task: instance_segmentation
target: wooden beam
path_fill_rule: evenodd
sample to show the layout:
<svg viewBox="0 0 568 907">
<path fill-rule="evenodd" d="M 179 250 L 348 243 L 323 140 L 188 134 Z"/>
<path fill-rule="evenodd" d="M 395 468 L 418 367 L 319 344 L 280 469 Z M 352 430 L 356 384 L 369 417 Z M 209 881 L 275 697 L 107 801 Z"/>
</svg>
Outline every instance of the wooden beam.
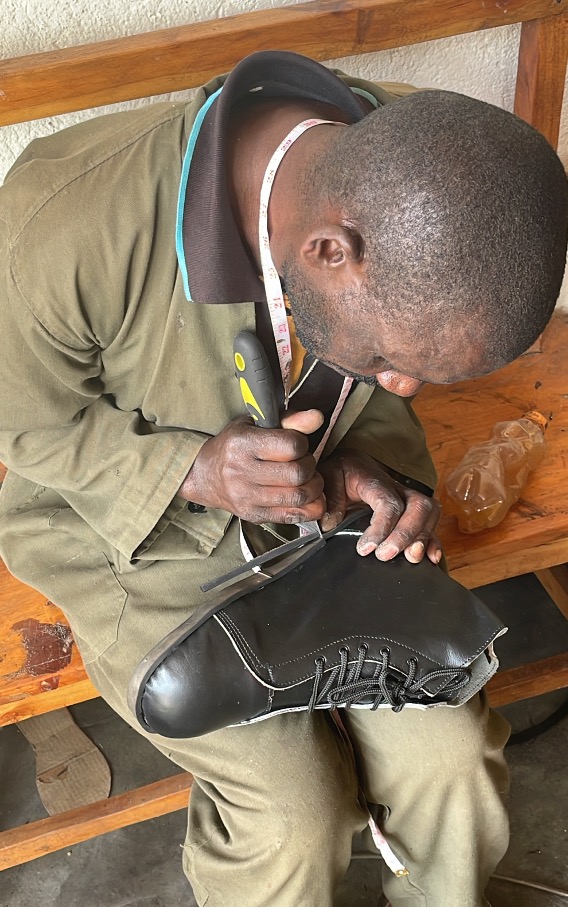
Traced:
<svg viewBox="0 0 568 907">
<path fill-rule="evenodd" d="M 561 564 L 547 569 L 535 571 L 536 576 L 566 619 L 568 619 L 568 564 Z"/>
<path fill-rule="evenodd" d="M 562 562 L 568 560 L 568 538 L 561 538 L 548 543 L 505 552 L 470 564 L 461 562 L 461 557 L 457 565 L 452 550 L 448 552 L 449 575 L 454 579 L 471 590 L 484 585 L 532 572 L 538 573 Z M 495 545 L 495 550 L 499 550 L 499 546 Z M 490 545 L 490 537 L 486 544 Z"/>
<path fill-rule="evenodd" d="M 30 682 L 29 687 L 25 692 L 15 695 L 13 699 L 0 700 L 0 727 L 22 721 L 30 717 L 91 700 L 100 696 L 88 677 L 84 676 L 84 669 L 79 661 L 78 667 L 74 670 L 66 669 L 62 674 L 62 684 L 54 689 L 48 683 L 42 688 L 42 681 L 38 680 L 34 688 Z M 2 685 L 2 677 L 0 677 L 0 689 Z"/>
<path fill-rule="evenodd" d="M 506 3 L 488 3 L 484 0 L 311 0 L 303 4 L 253 12 L 134 36 L 6 60 L 0 63 L 0 126 L 197 86 L 221 72 L 229 70 L 244 56 L 261 49 L 283 49 L 296 51 L 320 60 L 396 47 L 478 30 L 559 15 L 568 9 L 568 0 L 510 0 Z"/>
<path fill-rule="evenodd" d="M 0 559 L 0 726 L 22 720 L 31 716 L 96 697 L 98 692 L 86 676 L 83 663 L 64 614 L 45 596 L 14 578 Z"/>
<path fill-rule="evenodd" d="M 564 653 L 516 668 L 504 671 L 499 671 L 489 682 L 487 686 L 490 704 L 494 707 L 498 707 L 545 693 L 568 687 L 568 653 Z"/>
<path fill-rule="evenodd" d="M 565 15 L 560 17 L 524 22 L 521 32 L 514 111 L 541 132 L 556 149 L 558 141 L 568 56 L 568 19 Z"/>
<path fill-rule="evenodd" d="M 189 773 L 181 773 L 174 776 L 110 798 L 0 833 L 0 871 L 7 868 L 64 848 L 70 847 L 89 838 L 186 807 L 193 779 Z"/>
</svg>

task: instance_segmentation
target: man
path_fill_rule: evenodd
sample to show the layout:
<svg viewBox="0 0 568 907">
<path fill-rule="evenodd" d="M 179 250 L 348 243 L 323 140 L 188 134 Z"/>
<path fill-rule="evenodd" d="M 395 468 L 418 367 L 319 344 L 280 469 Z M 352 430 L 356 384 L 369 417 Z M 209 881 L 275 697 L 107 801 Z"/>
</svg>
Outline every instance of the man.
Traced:
<svg viewBox="0 0 568 907">
<path fill-rule="evenodd" d="M 358 551 L 387 561 L 401 552 L 411 561 L 440 560 L 433 469 L 409 401 L 424 381 L 444 383 L 493 370 L 526 350 L 547 323 L 560 287 L 566 247 L 566 180 L 558 159 L 542 137 L 510 114 L 457 95 L 428 91 L 398 100 L 378 85 L 338 76 L 302 56 L 276 52 L 256 54 L 200 91 L 191 104 L 163 104 L 92 120 L 31 145 L 11 170 L 1 194 L 1 334 L 3 341 L 0 457 L 10 468 L 0 498 L 0 549 L 10 570 L 51 597 L 67 613 L 89 674 L 112 708 L 136 726 L 125 700 L 127 681 L 141 657 L 204 600 L 199 585 L 242 563 L 236 515 L 253 524 L 284 524 L 316 519 L 327 529 L 339 522 L 349 504 L 364 501 L 374 512 Z M 506 848 L 504 723 L 478 695 L 458 709 L 349 712 L 345 718 L 358 766 L 326 714 L 300 712 L 183 741 L 151 737 L 156 746 L 195 776 L 183 863 L 198 903 L 221 907 L 328 907 L 348 865 L 353 835 L 368 821 L 358 799 L 359 782 L 369 803 L 381 806 L 382 830 L 409 874 L 398 878 L 385 867 L 383 888 L 393 906 L 480 907 L 487 880 Z M 232 339 L 243 328 L 257 330 L 278 374 L 290 370 L 290 407 L 280 429 L 259 431 L 245 418 L 232 363 Z M 258 239 L 259 197 L 272 153 L 298 123 L 315 118 L 332 122 L 310 126 L 289 148 L 276 172 L 268 212 L 270 243 Z M 263 281 L 274 281 L 263 257 L 268 246 L 288 296 L 291 318 L 273 322 L 291 333 L 290 344 L 275 343 Z M 345 375 L 355 378 L 339 415 L 336 410 Z M 313 455 L 328 433 L 319 464 Z"/>
</svg>

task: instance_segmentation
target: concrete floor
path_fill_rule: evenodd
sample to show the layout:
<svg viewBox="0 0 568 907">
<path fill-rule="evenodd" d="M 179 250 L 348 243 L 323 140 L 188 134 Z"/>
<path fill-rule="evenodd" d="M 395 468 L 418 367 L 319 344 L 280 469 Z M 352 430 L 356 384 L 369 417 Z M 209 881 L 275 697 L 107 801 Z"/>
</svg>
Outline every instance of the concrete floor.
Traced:
<svg viewBox="0 0 568 907">
<path fill-rule="evenodd" d="M 0 873 L 0 907 L 176 907 L 196 907 L 181 867 L 181 845 L 185 830 L 184 810 L 103 836 Z M 499 874 L 568 891 L 568 722 L 567 718 L 535 740 L 507 748 L 512 777 L 510 804 L 512 837 L 509 851 L 498 870 Z M 537 658 L 568 649 L 568 626 L 531 575 L 482 589 L 483 597 L 512 628 L 500 652 L 503 664 L 518 663 L 518 650 L 531 651 Z M 126 725 L 99 699 L 72 708 L 73 716 L 105 754 L 113 773 L 112 795 L 180 771 Z M 13 827 L 46 816 L 35 787 L 34 756 L 28 743 L 16 727 L 0 728 L 0 829 Z M 380 861 L 354 858 L 337 902 L 337 907 L 376 907 L 380 894 Z M 488 891 L 493 907 L 561 907 L 568 904 L 568 893 L 565 897 L 494 879 Z M 566 690 L 504 709 L 514 729 L 521 729 L 542 719 L 567 698 Z M 434 905 L 438 907 L 456 907 L 460 905 Z M 530 611 L 522 605 L 530 602 Z"/>
</svg>

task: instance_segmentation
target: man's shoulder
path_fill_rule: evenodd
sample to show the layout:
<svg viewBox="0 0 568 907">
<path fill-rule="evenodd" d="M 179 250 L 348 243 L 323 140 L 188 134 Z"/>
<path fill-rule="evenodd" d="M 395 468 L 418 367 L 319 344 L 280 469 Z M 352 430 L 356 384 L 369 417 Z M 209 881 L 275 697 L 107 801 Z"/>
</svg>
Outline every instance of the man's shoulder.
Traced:
<svg viewBox="0 0 568 907">
<path fill-rule="evenodd" d="M 371 96 L 378 106 L 384 106 L 419 90 L 416 86 L 408 83 L 394 82 L 393 81 L 371 80 L 347 74 L 340 70 L 336 69 L 333 71 L 354 91 L 368 97 Z"/>
<path fill-rule="evenodd" d="M 90 119 L 46 138 L 35 140 L 16 163 L 0 192 L 1 227 L 0 265 L 11 288 L 55 337 L 67 337 L 69 314 L 77 297 L 93 319 L 103 324 L 105 337 L 112 333 L 107 324 L 109 300 L 123 300 L 125 287 L 143 285 L 148 265 L 159 258 L 162 269 L 175 268 L 174 225 L 184 139 L 187 129 L 187 103 L 170 104 L 165 103 Z"/>
<path fill-rule="evenodd" d="M 40 211 L 44 212 L 57 197 L 68 196 L 70 213 L 77 203 L 85 186 L 92 192 L 92 186 L 104 169 L 108 172 L 99 180 L 98 191 L 102 196 L 109 185 L 108 171 L 146 166 L 151 159 L 159 157 L 159 145 L 164 150 L 170 143 L 173 156 L 176 152 L 176 134 L 183 135 L 187 103 L 161 103 L 91 118 L 52 134 L 32 141 L 10 169 L 0 193 L 3 214 L 13 242 Z M 158 178 L 158 167 L 155 174 L 148 170 L 148 179 Z M 178 158 L 180 153 L 178 140 L 177 147 Z"/>
</svg>

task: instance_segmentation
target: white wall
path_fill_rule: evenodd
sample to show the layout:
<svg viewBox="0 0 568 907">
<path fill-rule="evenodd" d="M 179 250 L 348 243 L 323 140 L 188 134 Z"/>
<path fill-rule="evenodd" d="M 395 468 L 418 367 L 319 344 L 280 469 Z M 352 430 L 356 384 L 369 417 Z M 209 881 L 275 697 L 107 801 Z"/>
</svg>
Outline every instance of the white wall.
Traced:
<svg viewBox="0 0 568 907">
<path fill-rule="evenodd" d="M 256 9 L 295 4 L 296 0 L 195 0 L 191 3 L 175 0 L 56 0 L 2 0 L 2 54 L 5 58 L 97 41 Z M 512 110 L 520 26 L 507 26 L 502 28 L 430 42 L 416 46 L 339 60 L 332 62 L 348 72 L 372 79 L 409 82 L 421 87 L 434 87 L 458 91 Z M 100 108 L 96 111 L 86 111 L 3 128 L 0 132 L 0 182 L 13 161 L 32 138 L 46 134 L 109 108 Z M 568 164 L 568 117 L 564 116 L 559 147 L 561 158 Z M 561 307 L 568 309 L 568 291 L 565 287 L 561 296 Z M 191 92 L 185 92 L 171 97 L 190 96 Z"/>
</svg>

